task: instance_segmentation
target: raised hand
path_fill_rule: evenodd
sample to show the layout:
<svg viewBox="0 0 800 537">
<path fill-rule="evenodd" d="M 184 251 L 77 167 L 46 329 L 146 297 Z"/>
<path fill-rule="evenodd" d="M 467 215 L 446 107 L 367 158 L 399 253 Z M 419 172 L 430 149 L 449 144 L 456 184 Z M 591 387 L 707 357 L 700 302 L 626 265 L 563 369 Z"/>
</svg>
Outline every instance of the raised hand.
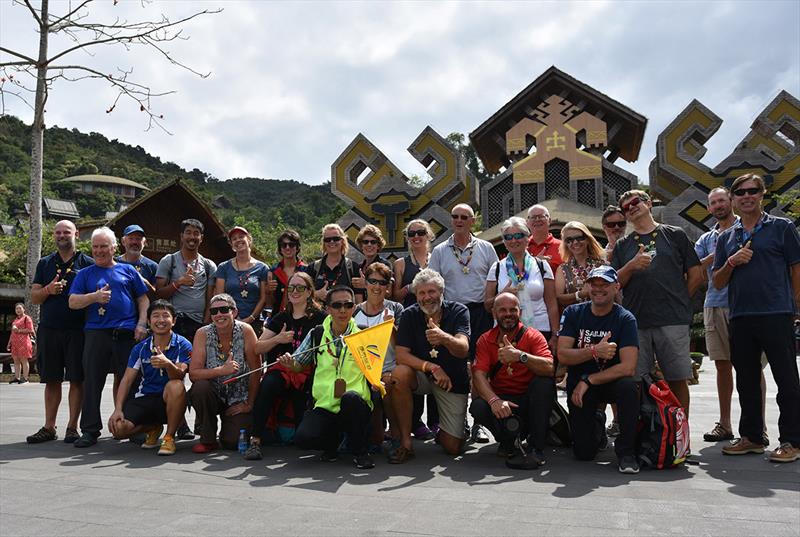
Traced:
<svg viewBox="0 0 800 537">
<path fill-rule="evenodd" d="M 364 289 L 366 286 L 366 279 L 362 268 L 359 271 L 360 276 L 351 278 L 351 287 L 355 289 Z"/>
<path fill-rule="evenodd" d="M 498 358 L 501 363 L 507 364 L 519 361 L 519 353 L 517 350 L 509 340 L 507 335 L 503 335 L 502 342 L 502 346 L 499 347 L 498 352 Z"/>
<path fill-rule="evenodd" d="M 748 241 L 745 245 L 729 258 L 729 261 L 732 265 L 737 266 L 749 263 L 752 258 L 753 252 L 750 247 L 751 245 L 751 241 Z"/>
<path fill-rule="evenodd" d="M 233 352 L 231 351 L 226 362 L 222 365 L 220 371 L 222 374 L 222 376 L 234 375 L 238 372 L 240 368 L 238 363 L 233 358 Z"/>
<path fill-rule="evenodd" d="M 56 274 L 55 278 L 45 287 L 49 294 L 53 294 L 57 295 L 62 293 L 66 285 L 66 282 L 60 279 L 60 274 Z"/>
<path fill-rule="evenodd" d="M 616 353 L 617 349 L 617 344 L 614 342 L 610 342 L 611 332 L 608 332 L 595 346 L 595 353 L 598 358 L 604 360 L 609 360 L 613 358 Z"/>
<path fill-rule="evenodd" d="M 628 264 L 635 270 L 645 270 L 650 266 L 652 262 L 652 258 L 649 254 L 645 253 L 645 249 L 644 245 L 640 245 L 637 253 L 634 257 Z"/>
<path fill-rule="evenodd" d="M 274 279 L 273 274 L 272 272 L 269 272 L 267 278 L 267 290 L 270 292 L 274 292 L 277 290 L 277 286 L 278 282 Z"/>
<path fill-rule="evenodd" d="M 432 318 L 428 318 L 427 325 L 427 329 L 425 333 L 427 341 L 433 346 L 437 345 L 442 344 L 447 340 L 447 334 L 434 322 Z"/>
<path fill-rule="evenodd" d="M 324 301 L 327 295 L 328 288 L 328 284 L 327 280 L 326 280 L 322 288 L 314 292 L 315 296 L 321 301 Z"/>
<path fill-rule="evenodd" d="M 193 266 L 191 264 L 187 266 L 185 274 L 179 278 L 176 282 L 177 285 L 182 286 L 193 286 L 196 280 Z"/>
<path fill-rule="evenodd" d="M 385 308 L 383 314 L 383 321 L 385 322 L 394 319 L 394 315 L 393 314 L 389 309 L 390 308 Z"/>
<path fill-rule="evenodd" d="M 294 331 L 290 330 L 287 330 L 287 325 L 284 325 L 279 333 L 275 336 L 279 342 L 284 344 L 291 343 L 294 337 Z"/>
<path fill-rule="evenodd" d="M 111 292 L 110 287 L 107 282 L 101 289 L 98 285 L 98 289 L 95 293 L 95 302 L 101 304 L 107 304 L 111 299 Z"/>
</svg>

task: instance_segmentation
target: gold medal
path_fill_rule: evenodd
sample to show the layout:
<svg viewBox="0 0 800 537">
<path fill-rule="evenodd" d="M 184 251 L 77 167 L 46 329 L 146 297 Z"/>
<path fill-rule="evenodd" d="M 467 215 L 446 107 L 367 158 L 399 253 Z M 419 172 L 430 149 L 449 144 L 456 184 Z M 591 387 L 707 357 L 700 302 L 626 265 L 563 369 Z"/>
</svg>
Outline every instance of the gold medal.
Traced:
<svg viewBox="0 0 800 537">
<path fill-rule="evenodd" d="M 462 271 L 464 274 L 468 274 L 470 271 L 469 267 L 468 266 L 464 266 L 462 267 Z"/>
<path fill-rule="evenodd" d="M 438 356 L 438 351 L 434 348 L 432 348 L 429 354 L 430 358 L 432 359 L 436 359 Z"/>
<path fill-rule="evenodd" d="M 245 289 L 243 289 L 240 293 L 241 297 L 243 298 L 247 298 L 248 294 L 248 291 Z"/>
<path fill-rule="evenodd" d="M 98 309 L 98 314 L 99 316 L 103 316 L 105 315 L 106 311 L 104 307 L 100 306 Z"/>
</svg>

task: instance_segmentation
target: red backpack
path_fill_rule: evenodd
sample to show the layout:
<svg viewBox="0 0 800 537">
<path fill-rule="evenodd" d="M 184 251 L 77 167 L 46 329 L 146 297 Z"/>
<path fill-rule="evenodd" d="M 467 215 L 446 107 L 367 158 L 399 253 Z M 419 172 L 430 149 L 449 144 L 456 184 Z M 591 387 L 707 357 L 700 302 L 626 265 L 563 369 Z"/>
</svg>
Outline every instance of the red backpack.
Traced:
<svg viewBox="0 0 800 537">
<path fill-rule="evenodd" d="M 690 433 L 688 421 L 684 410 L 676 397 L 671 391 L 666 381 L 662 380 L 654 382 L 648 377 L 642 377 L 642 400 L 637 437 L 640 462 L 645 466 L 657 469 L 673 468 L 685 462 L 690 452 Z"/>
</svg>

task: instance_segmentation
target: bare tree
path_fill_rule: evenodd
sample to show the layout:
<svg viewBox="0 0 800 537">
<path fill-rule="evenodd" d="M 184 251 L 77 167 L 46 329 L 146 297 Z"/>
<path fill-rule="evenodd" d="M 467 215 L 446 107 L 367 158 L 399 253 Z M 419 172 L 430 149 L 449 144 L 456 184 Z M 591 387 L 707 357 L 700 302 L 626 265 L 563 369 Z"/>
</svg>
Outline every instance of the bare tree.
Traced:
<svg viewBox="0 0 800 537">
<path fill-rule="evenodd" d="M 187 23 L 204 15 L 219 13 L 221 9 L 199 11 L 172 21 L 162 13 L 158 19 L 131 22 L 118 17 L 112 21 L 100 22 L 92 20 L 90 6 L 95 0 L 73 0 L 57 3 L 63 14 L 54 15 L 49 12 L 50 0 L 41 0 L 38 8 L 31 4 L 31 0 L 12 0 L 15 6 L 27 10 L 38 28 L 39 38 L 38 56 L 34 58 L 20 51 L 0 45 L 0 112 L 6 113 L 6 97 L 17 97 L 34 110 L 31 134 L 30 219 L 29 243 L 26 271 L 26 292 L 30 307 L 30 289 L 36 266 L 40 256 L 42 237 L 42 185 L 44 138 L 46 105 L 50 89 L 57 80 L 74 81 L 96 79 L 112 86 L 116 91 L 116 97 L 109 105 L 105 112 L 112 113 L 121 99 L 132 99 L 148 117 L 148 130 L 155 126 L 166 131 L 162 123 L 163 115 L 152 111 L 150 99 L 174 93 L 170 91 L 155 92 L 143 81 L 133 79 L 133 67 L 118 68 L 116 73 L 105 73 L 100 66 L 84 63 L 93 58 L 92 49 L 103 46 L 118 46 L 130 51 L 133 47 L 144 47 L 160 56 L 169 63 L 204 79 L 211 74 L 198 72 L 176 59 L 166 47 L 170 42 L 187 39 L 182 32 Z M 49 54 L 48 47 L 50 36 L 65 36 L 70 44 L 54 54 Z M 79 52 L 84 52 L 79 63 L 70 61 Z M 139 0 L 143 8 L 149 0 Z M 114 7 L 119 3 L 113 0 Z"/>
</svg>

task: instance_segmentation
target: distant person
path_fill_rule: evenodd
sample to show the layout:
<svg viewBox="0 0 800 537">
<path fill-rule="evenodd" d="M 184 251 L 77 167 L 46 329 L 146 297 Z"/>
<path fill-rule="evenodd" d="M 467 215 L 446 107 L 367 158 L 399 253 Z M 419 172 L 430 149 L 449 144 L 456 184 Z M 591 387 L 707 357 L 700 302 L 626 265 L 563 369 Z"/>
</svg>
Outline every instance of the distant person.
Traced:
<svg viewBox="0 0 800 537">
<path fill-rule="evenodd" d="M 264 263 L 253 258 L 251 254 L 252 242 L 252 237 L 247 229 L 241 226 L 235 226 L 228 231 L 228 241 L 235 254 L 234 258 L 220 264 L 216 271 L 215 294 L 226 293 L 233 297 L 237 305 L 238 319 L 252 326 L 257 336 L 261 334 L 263 327 L 261 319 L 261 314 L 267 302 L 267 284 L 269 269 Z"/>
<path fill-rule="evenodd" d="M 174 253 L 166 255 L 160 260 L 156 278 L 157 296 L 170 301 L 175 308 L 178 316 L 174 331 L 192 341 L 196 332 L 210 317 L 208 313 L 208 302 L 214 292 L 214 286 L 217 264 L 199 254 L 199 247 L 203 240 L 204 226 L 199 220 L 191 218 L 181 221 L 180 250 Z"/>
<path fill-rule="evenodd" d="M 115 258 L 116 262 L 130 264 L 139 272 L 148 288 L 148 292 L 153 299 L 155 297 L 156 285 L 156 277 L 158 266 L 156 262 L 142 255 L 142 252 L 146 246 L 147 242 L 143 228 L 135 223 L 125 228 L 121 239 L 121 243 L 124 248 L 124 253 Z"/>
<path fill-rule="evenodd" d="M 315 283 L 315 297 L 320 301 L 325 301 L 328 290 L 336 286 L 344 286 L 352 288 L 352 279 L 359 277 L 358 267 L 347 255 L 349 248 L 348 240 L 342 228 L 337 224 L 328 224 L 323 226 L 321 242 L 322 256 L 308 267 L 307 271 Z M 363 294 L 357 292 L 356 297 L 357 302 L 363 300 Z"/>
<path fill-rule="evenodd" d="M 551 218 L 548 209 L 542 205 L 536 205 L 530 206 L 527 216 L 527 224 L 531 232 L 527 249 L 531 255 L 549 263 L 553 274 L 557 271 L 558 266 L 562 263 L 560 252 L 561 241 L 555 238 L 550 231 Z"/>
<path fill-rule="evenodd" d="M 64 442 L 71 443 L 80 437 L 77 430 L 83 396 L 84 371 L 82 361 L 84 342 L 84 312 L 70 309 L 68 302 L 70 288 L 79 271 L 94 264 L 92 258 L 76 250 L 77 227 L 70 221 L 63 220 L 56 223 L 53 231 L 56 248 L 55 252 L 39 260 L 31 289 L 31 302 L 36 305 L 41 305 L 37 341 L 37 363 L 41 383 L 45 384 L 44 395 L 45 423 L 36 433 L 27 437 L 27 443 L 39 443 L 57 439 L 56 422 L 58 410 L 62 397 L 62 385 L 64 380 L 69 382 L 68 406 L 69 413 Z"/>
<path fill-rule="evenodd" d="M 85 336 L 83 359 L 85 378 L 81 422 L 81 437 L 72 444 L 79 449 L 95 445 L 102 429 L 100 410 L 102 393 L 108 374 L 113 372 L 114 378 L 113 397 L 116 399 L 119 384 L 124 374 L 131 350 L 137 341 L 144 339 L 147 334 L 147 312 L 149 305 L 146 286 L 142 277 L 131 265 L 115 262 L 113 255 L 118 245 L 113 231 L 106 227 L 94 229 L 91 236 L 92 252 L 95 264 L 80 271 L 70 290 L 69 307 L 75 310 L 84 310 L 86 315 Z"/>
<path fill-rule="evenodd" d="M 277 237 L 277 250 L 279 261 L 271 267 L 267 282 L 268 297 L 267 305 L 271 306 L 273 315 L 285 310 L 290 299 L 285 292 L 286 287 L 293 275 L 297 272 L 303 272 L 307 271 L 307 264 L 300 258 L 301 248 L 301 239 L 299 233 L 291 229 L 287 229 Z"/>
<path fill-rule="evenodd" d="M 28 382 L 29 372 L 29 361 L 32 357 L 32 338 L 35 333 L 32 318 L 25 313 L 23 302 L 15 305 L 15 312 L 16 316 L 11 324 L 11 333 L 7 347 L 7 349 L 11 354 L 14 365 L 14 377 L 8 384 L 24 384 Z"/>
</svg>

